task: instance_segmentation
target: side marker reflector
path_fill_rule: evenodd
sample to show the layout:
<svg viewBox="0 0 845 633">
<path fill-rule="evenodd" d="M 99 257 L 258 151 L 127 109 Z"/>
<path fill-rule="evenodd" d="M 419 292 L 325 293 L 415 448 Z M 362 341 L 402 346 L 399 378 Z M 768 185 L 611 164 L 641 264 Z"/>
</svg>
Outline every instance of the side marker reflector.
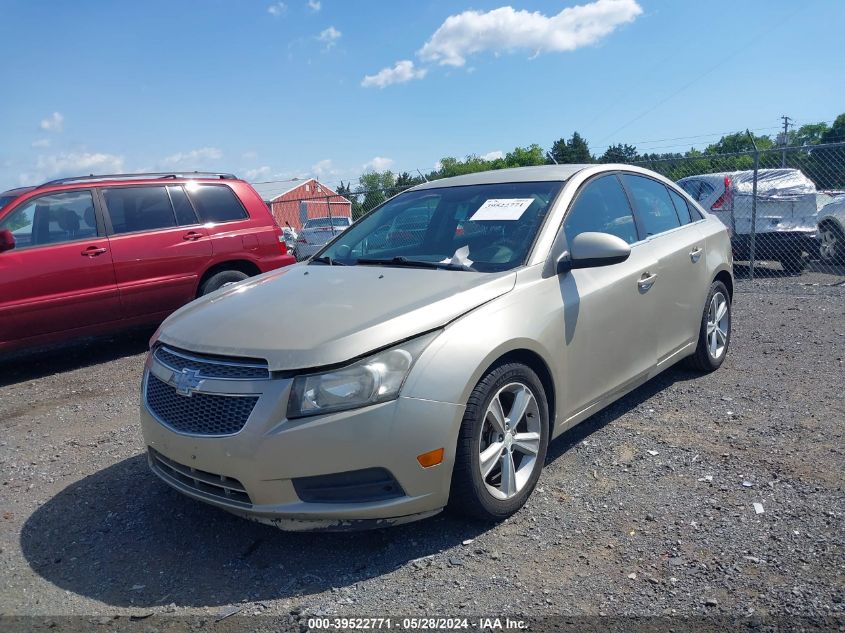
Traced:
<svg viewBox="0 0 845 633">
<path fill-rule="evenodd" d="M 423 468 L 429 468 L 438 465 L 443 461 L 444 453 L 444 448 L 438 448 L 438 449 L 427 452 L 417 456 L 417 460 Z"/>
</svg>

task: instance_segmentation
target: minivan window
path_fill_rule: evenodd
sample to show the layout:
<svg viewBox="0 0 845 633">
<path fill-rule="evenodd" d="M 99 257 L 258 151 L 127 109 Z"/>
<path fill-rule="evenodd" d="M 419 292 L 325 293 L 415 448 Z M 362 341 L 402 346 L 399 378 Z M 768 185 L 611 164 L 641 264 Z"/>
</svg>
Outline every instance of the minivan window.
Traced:
<svg viewBox="0 0 845 633">
<path fill-rule="evenodd" d="M 142 231 L 149 231 L 177 226 L 171 201 L 164 186 L 139 186 L 137 187 L 119 187 L 103 189 L 103 194 L 114 233 L 121 234 Z"/>
<path fill-rule="evenodd" d="M 680 221 L 666 187 L 661 183 L 646 177 L 630 174 L 622 174 L 623 182 L 631 197 L 646 236 L 656 235 L 680 226 Z"/>
<path fill-rule="evenodd" d="M 550 207 L 563 182 L 519 182 L 431 188 L 404 192 L 392 198 L 344 231 L 313 259 L 312 263 L 326 264 L 392 266 L 428 268 L 445 268 L 483 272 L 510 270 L 524 263 Z"/>
<path fill-rule="evenodd" d="M 87 190 L 76 190 L 41 196 L 24 203 L 0 221 L 0 229 L 10 230 L 14 235 L 17 249 L 88 239 L 97 235 L 97 227 L 92 194 Z"/>
<path fill-rule="evenodd" d="M 187 188 L 188 193 L 196 208 L 202 223 L 220 223 L 244 219 L 248 217 L 245 210 L 234 193 L 227 185 L 201 185 L 189 184 Z"/>
<path fill-rule="evenodd" d="M 616 235 L 630 244 L 639 241 L 633 215 L 627 197 L 616 175 L 605 175 L 587 183 L 579 194 L 566 217 L 564 224 L 564 231 L 569 244 L 579 234 L 585 232 L 601 232 Z"/>
<path fill-rule="evenodd" d="M 670 196 L 675 207 L 679 218 L 682 225 L 687 224 L 693 220 L 699 218 L 693 218 L 691 209 L 683 197 L 671 189 L 668 189 Z"/>
</svg>

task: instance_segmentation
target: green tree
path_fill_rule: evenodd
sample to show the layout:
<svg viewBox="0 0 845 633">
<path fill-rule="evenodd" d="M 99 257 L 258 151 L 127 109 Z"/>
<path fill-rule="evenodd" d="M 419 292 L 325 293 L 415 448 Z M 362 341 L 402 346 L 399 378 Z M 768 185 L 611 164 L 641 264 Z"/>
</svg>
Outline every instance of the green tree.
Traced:
<svg viewBox="0 0 845 633">
<path fill-rule="evenodd" d="M 845 142 L 845 112 L 836 117 L 832 126 L 821 135 L 821 143 Z"/>
<path fill-rule="evenodd" d="M 517 147 L 507 153 L 504 159 L 505 166 L 510 167 L 533 166 L 546 164 L 547 160 L 543 149 L 536 143 L 526 147 Z"/>
<path fill-rule="evenodd" d="M 639 155 L 635 146 L 622 143 L 609 146 L 598 160 L 602 163 L 631 163 L 640 159 Z"/>
<path fill-rule="evenodd" d="M 795 130 L 790 131 L 788 137 L 790 146 L 796 146 L 815 145 L 820 143 L 824 135 L 830 128 L 826 122 L 811 124 L 806 124 Z"/>
<path fill-rule="evenodd" d="M 569 140 L 562 138 L 558 139 L 552 146 L 551 153 L 557 163 L 564 164 L 581 164 L 593 162 L 593 158 L 590 153 L 587 141 L 575 130 Z"/>
<path fill-rule="evenodd" d="M 370 171 L 360 176 L 356 194 L 364 197 L 355 216 L 356 210 L 353 206 L 353 219 L 356 219 L 362 215 L 370 211 L 395 193 L 396 180 L 394 174 L 388 170 L 383 172 Z"/>
</svg>

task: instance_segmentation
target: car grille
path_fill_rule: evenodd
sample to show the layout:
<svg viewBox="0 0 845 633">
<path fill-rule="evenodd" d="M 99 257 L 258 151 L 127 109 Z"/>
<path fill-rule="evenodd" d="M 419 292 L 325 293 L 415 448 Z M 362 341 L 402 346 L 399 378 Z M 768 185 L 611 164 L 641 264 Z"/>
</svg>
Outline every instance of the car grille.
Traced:
<svg viewBox="0 0 845 633">
<path fill-rule="evenodd" d="M 146 385 L 145 400 L 150 411 L 160 422 L 179 432 L 207 436 L 220 436 L 229 435 L 239 432 L 246 423 L 259 398 L 255 396 L 237 396 L 195 393 L 188 397 L 178 394 L 174 387 L 164 382 L 152 374 L 148 374 Z"/>
<path fill-rule="evenodd" d="M 259 360 L 220 358 L 184 352 L 161 345 L 155 349 L 154 356 L 160 363 L 176 371 L 187 369 L 199 372 L 199 376 L 204 378 L 227 379 L 268 379 L 270 376 L 267 364 Z"/>
<path fill-rule="evenodd" d="M 248 508 L 252 505 L 251 500 L 243 485 L 236 479 L 229 477 L 215 474 L 189 467 L 174 461 L 162 455 L 153 449 L 149 449 L 149 462 L 152 469 L 168 482 L 175 482 L 205 495 L 223 499 L 228 502 Z"/>
</svg>

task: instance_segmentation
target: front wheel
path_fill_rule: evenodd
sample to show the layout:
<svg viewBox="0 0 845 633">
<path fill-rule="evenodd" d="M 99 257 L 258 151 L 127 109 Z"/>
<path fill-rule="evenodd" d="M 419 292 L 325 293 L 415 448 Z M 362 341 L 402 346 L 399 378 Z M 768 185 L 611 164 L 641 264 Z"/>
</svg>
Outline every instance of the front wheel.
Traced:
<svg viewBox="0 0 845 633">
<path fill-rule="evenodd" d="M 495 368 L 478 383 L 469 399 L 459 435 L 449 503 L 453 510 L 474 518 L 497 521 L 512 515 L 522 507 L 535 487 L 544 463 L 549 439 L 549 414 L 545 391 L 535 372 L 523 364 L 509 363 Z"/>
<path fill-rule="evenodd" d="M 830 224 L 826 224 L 820 229 L 819 236 L 819 254 L 822 261 L 827 264 L 840 264 L 845 263 L 845 236 L 834 226 Z"/>
<path fill-rule="evenodd" d="M 719 368 L 727 355 L 731 337 L 732 313 L 730 295 L 725 285 L 720 281 L 714 281 L 710 286 L 700 324 L 698 342 L 695 353 L 687 359 L 687 364 L 693 369 L 704 372 L 712 372 Z"/>
</svg>

